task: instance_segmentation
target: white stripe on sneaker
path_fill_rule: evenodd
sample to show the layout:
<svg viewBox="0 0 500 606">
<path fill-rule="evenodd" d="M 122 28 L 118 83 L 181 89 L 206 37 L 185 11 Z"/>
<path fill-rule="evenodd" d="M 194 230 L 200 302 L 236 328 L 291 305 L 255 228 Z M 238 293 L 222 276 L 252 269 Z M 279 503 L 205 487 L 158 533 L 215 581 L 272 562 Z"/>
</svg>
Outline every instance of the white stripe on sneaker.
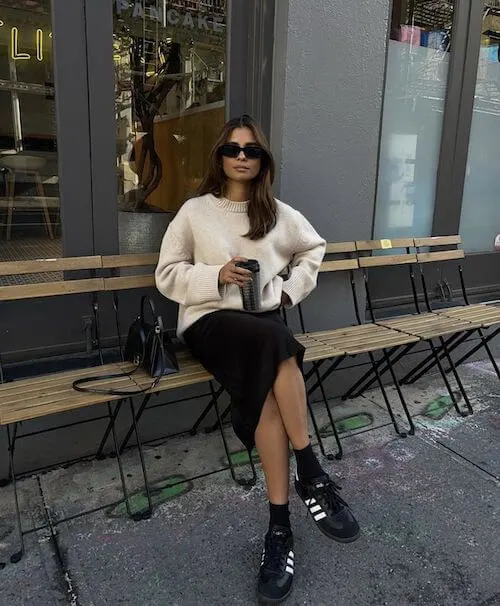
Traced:
<svg viewBox="0 0 500 606">
<path fill-rule="evenodd" d="M 285 570 L 285 572 L 286 572 L 292 575 L 294 574 L 294 571 L 292 567 L 288 566 L 287 566 Z"/>
<path fill-rule="evenodd" d="M 293 567 L 294 563 L 293 559 L 289 558 L 287 560 L 287 565 L 289 565 Z"/>
<path fill-rule="evenodd" d="M 318 511 L 322 511 L 322 507 L 318 504 L 315 505 L 311 507 L 310 508 L 311 513 L 317 513 Z"/>
<path fill-rule="evenodd" d="M 328 516 L 327 515 L 325 512 L 322 512 L 314 516 L 314 520 L 317 521 L 318 521 Z"/>
<path fill-rule="evenodd" d="M 307 506 L 315 505 L 316 504 L 316 500 L 313 498 L 309 499 L 307 499 L 304 501 Z"/>
</svg>

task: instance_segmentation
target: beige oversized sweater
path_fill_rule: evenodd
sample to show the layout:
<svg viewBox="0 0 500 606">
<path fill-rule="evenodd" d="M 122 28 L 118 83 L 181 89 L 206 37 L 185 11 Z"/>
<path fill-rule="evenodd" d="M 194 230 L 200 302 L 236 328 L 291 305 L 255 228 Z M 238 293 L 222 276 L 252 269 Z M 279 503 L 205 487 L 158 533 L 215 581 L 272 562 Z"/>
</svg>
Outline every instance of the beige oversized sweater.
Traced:
<svg viewBox="0 0 500 606">
<path fill-rule="evenodd" d="M 300 212 L 277 200 L 278 212 L 276 227 L 263 238 L 255 241 L 243 236 L 250 230 L 246 203 L 233 202 L 209 194 L 187 201 L 169 225 L 162 242 L 156 274 L 156 285 L 161 294 L 180 304 L 177 331 L 180 337 L 189 326 L 205 315 L 222 309 L 243 310 L 239 286 L 232 284 L 220 287 L 218 281 L 220 269 L 235 256 L 258 260 L 260 265 L 261 311 L 270 311 L 280 307 L 282 291 L 286 293 L 294 305 L 305 299 L 316 286 L 318 270 L 324 255 L 325 242 Z M 280 274 L 290 265 L 289 278 L 284 282 Z"/>
</svg>

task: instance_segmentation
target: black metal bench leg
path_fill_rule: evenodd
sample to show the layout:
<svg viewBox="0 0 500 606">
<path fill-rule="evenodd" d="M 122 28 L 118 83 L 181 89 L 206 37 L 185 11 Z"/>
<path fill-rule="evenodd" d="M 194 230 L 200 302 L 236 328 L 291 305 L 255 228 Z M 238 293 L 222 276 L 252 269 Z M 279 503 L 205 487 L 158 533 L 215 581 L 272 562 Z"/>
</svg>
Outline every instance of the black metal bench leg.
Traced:
<svg viewBox="0 0 500 606">
<path fill-rule="evenodd" d="M 144 457 L 143 447 L 138 428 L 138 419 L 136 415 L 133 403 L 133 398 L 129 397 L 130 410 L 133 426 L 133 430 L 135 434 L 139 454 L 143 477 L 148 503 L 148 510 L 140 514 L 133 514 L 133 519 L 138 520 L 143 519 L 147 519 L 152 515 L 153 509 L 153 505 L 151 495 L 151 491 L 146 468 Z M 140 417 L 139 412 L 138 417 Z"/>
<path fill-rule="evenodd" d="M 256 484 L 256 472 L 251 453 L 249 453 L 250 464 L 252 471 L 252 478 L 248 479 L 242 478 L 238 478 L 236 475 L 228 445 L 224 430 L 222 417 L 219 408 L 215 389 L 211 380 L 209 383 L 212 397 L 218 421 L 220 432 L 229 466 L 231 476 L 236 483 L 245 487 L 250 487 Z"/>
<path fill-rule="evenodd" d="M 128 516 L 134 520 L 134 517 L 130 507 L 129 494 L 126 484 L 122 461 L 118 443 L 115 426 L 116 414 L 116 409 L 121 406 L 123 400 L 121 400 L 116 404 L 114 412 L 110 402 L 107 403 L 108 414 L 110 421 L 110 432 L 111 432 L 119 470 L 125 504 Z"/>
<path fill-rule="evenodd" d="M 403 438 L 407 437 L 407 433 L 399 428 L 386 391 L 380 375 L 378 367 L 377 368 L 373 352 L 368 352 L 369 359 L 372 367 L 375 374 L 378 385 L 382 393 L 384 401 L 390 417 L 391 421 L 396 432 L 399 436 Z"/>
<path fill-rule="evenodd" d="M 345 358 L 345 355 L 335 359 L 331 364 L 329 368 L 320 375 L 321 380 L 324 381 L 330 376 Z M 311 387 L 306 390 L 307 396 L 311 396 L 320 386 L 318 381 Z M 306 376 L 306 382 L 309 377 L 314 376 L 314 372 L 315 371 L 311 371 L 313 374 L 308 373 Z"/>
<path fill-rule="evenodd" d="M 433 355 L 448 392 L 452 401 L 454 407 L 458 414 L 462 416 L 466 416 L 461 410 L 459 406 L 452 388 L 448 380 L 447 375 L 443 367 L 434 344 L 432 340 L 430 340 L 426 342 L 428 343 Z"/>
<path fill-rule="evenodd" d="M 408 434 L 414 435 L 415 431 L 415 426 L 413 420 L 409 411 L 407 405 L 405 398 L 398 379 L 394 370 L 392 362 L 390 359 L 390 352 L 383 348 L 382 352 L 397 392 L 409 426 Z"/>
<path fill-rule="evenodd" d="M 401 384 L 413 384 L 430 371 L 436 364 L 434 355 L 431 353 L 413 368 L 400 380 Z M 468 338 L 468 333 L 464 334 L 458 333 L 447 340 L 446 344 L 450 347 L 449 351 L 451 352 Z M 440 347 L 437 353 L 442 361 L 445 357 L 445 354 Z"/>
<path fill-rule="evenodd" d="M 193 436 L 196 435 L 199 427 L 214 406 L 214 402 L 212 398 L 210 401 L 193 425 L 189 433 Z M 224 389 L 221 387 L 216 391 L 216 396 L 219 397 L 223 393 Z"/>
<path fill-rule="evenodd" d="M 484 342 L 483 341 L 479 344 L 474 347 L 468 352 L 459 359 L 455 364 L 456 367 L 460 366 L 463 363 L 468 359 L 482 347 L 485 342 L 485 345 L 494 338 L 500 333 L 500 328 L 491 333 L 485 337 L 483 333 Z M 495 370 L 498 375 L 498 368 L 495 362 Z M 489 351 L 489 346 L 488 349 Z M 499 377 L 500 379 L 500 374 Z"/>
<path fill-rule="evenodd" d="M 321 436 L 319 427 L 314 413 L 312 407 L 308 398 L 306 398 L 307 406 L 310 415 L 314 430 L 318 440 L 318 444 L 320 449 L 321 454 L 328 459 L 330 460 L 334 459 L 332 454 L 327 454 L 324 445 L 323 440 Z"/>
<path fill-rule="evenodd" d="M 104 449 L 110 434 L 114 426 L 114 424 L 122 406 L 123 400 L 120 400 L 116 406 L 111 417 L 102 439 L 96 454 L 96 459 L 99 460 L 103 459 L 104 457 L 103 451 Z"/>
<path fill-rule="evenodd" d="M 346 399 L 359 397 L 368 389 L 377 382 L 375 374 L 371 367 L 365 374 L 342 398 L 344 400 Z M 405 346 L 394 358 L 391 362 L 393 366 L 413 349 L 418 342 L 415 342 Z M 389 369 L 388 366 L 386 364 L 380 373 L 381 378 Z M 398 346 L 391 349 L 389 356 L 391 356 L 398 350 L 400 346 Z M 377 363 L 377 368 L 385 362 L 384 357 Z M 369 379 L 367 383 L 363 385 L 362 382 L 367 379 Z"/>
<path fill-rule="evenodd" d="M 229 404 L 222 413 L 221 416 L 221 421 L 224 422 L 229 415 L 231 410 L 231 405 Z M 218 429 L 219 425 L 219 421 L 217 420 L 213 425 L 209 427 L 205 430 L 207 434 L 209 434 L 214 432 Z"/>
<path fill-rule="evenodd" d="M 316 364 L 313 364 L 317 381 L 321 392 L 323 403 L 325 407 L 330 425 L 331 425 L 333 433 L 337 446 L 337 453 L 334 454 L 330 453 L 326 455 L 327 460 L 332 460 L 335 458 L 338 460 L 342 459 L 343 453 L 343 449 L 330 408 L 321 376 Z M 322 448 L 322 438 L 315 425 L 315 431 L 317 435 L 318 441 L 322 450 L 322 454 L 324 454 L 324 448 Z M 340 362 L 346 357 L 341 355 Z"/>
<path fill-rule="evenodd" d="M 500 370 L 492 353 L 488 344 L 488 340 L 485 336 L 481 327 L 478 331 L 483 345 L 487 353 L 494 370 L 498 378 L 500 379 Z M 458 366 L 457 362 L 455 365 Z"/>
<path fill-rule="evenodd" d="M 373 375 L 373 369 L 371 368 L 363 374 L 361 378 L 360 378 L 350 387 L 348 391 L 344 393 L 340 398 L 344 401 L 352 397 L 356 397 L 370 387 L 377 379 L 371 375 Z M 384 360 L 382 357 L 376 364 L 377 368 L 379 368 L 384 364 Z M 366 386 L 362 387 L 363 385 L 369 378 L 370 380 Z M 398 348 L 392 348 L 391 353 L 396 350 Z"/>
<path fill-rule="evenodd" d="M 440 337 L 439 340 L 443 349 L 445 353 L 446 358 L 449 364 L 463 398 L 467 408 L 467 412 L 459 410 L 459 414 L 462 416 L 466 416 L 469 414 L 473 414 L 473 409 L 467 394 L 460 377 L 458 373 L 453 360 L 444 341 L 443 337 Z"/>
<path fill-rule="evenodd" d="M 9 467 L 14 494 L 14 498 L 17 522 L 17 526 L 19 543 L 19 550 L 12 555 L 10 559 L 11 563 L 18 563 L 22 558 L 25 552 L 24 534 L 25 534 L 22 528 L 22 522 L 19 504 L 19 497 L 17 489 L 16 475 L 15 470 L 14 459 L 15 443 L 18 423 L 15 423 L 13 432 L 11 435 L 10 425 L 6 426 L 7 433 L 9 460 Z"/>
<path fill-rule="evenodd" d="M 138 423 L 153 394 L 148 394 L 144 397 L 139 409 L 134 417 L 136 425 Z M 130 426 L 121 444 L 120 448 L 120 452 L 122 455 L 127 445 L 135 430 L 134 420 Z"/>
</svg>

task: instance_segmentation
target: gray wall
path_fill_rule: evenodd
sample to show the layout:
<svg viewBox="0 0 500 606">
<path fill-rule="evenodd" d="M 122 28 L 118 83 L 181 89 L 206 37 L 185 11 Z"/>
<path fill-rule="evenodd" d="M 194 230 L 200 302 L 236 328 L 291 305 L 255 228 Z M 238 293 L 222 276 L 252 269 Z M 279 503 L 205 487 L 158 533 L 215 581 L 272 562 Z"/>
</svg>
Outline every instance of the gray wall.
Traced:
<svg viewBox="0 0 500 606">
<path fill-rule="evenodd" d="M 274 73 L 271 141 L 280 170 L 276 191 L 278 196 L 304 213 L 328 241 L 339 241 L 371 238 L 376 188 L 378 146 L 384 85 L 385 58 L 390 0 L 358 0 L 352 3 L 341 0 L 318 0 L 314 2 L 299 0 L 276 0 Z M 318 324 L 332 324 L 331 311 L 339 325 L 349 319 L 351 303 L 341 276 L 322 277 L 321 287 L 310 299 L 311 319 Z M 333 301 L 333 309 L 324 304 L 327 300 Z"/>
</svg>

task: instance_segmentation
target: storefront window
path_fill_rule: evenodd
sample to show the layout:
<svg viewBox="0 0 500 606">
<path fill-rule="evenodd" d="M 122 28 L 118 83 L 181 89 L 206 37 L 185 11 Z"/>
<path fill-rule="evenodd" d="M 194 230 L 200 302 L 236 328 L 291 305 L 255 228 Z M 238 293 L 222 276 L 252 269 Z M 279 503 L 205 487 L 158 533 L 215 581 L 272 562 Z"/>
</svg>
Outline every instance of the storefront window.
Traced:
<svg viewBox="0 0 500 606">
<path fill-rule="evenodd" d="M 51 0 L 0 0 L 0 256 L 0 260 L 16 260 L 37 257 L 61 256 L 58 167 L 55 115 L 51 19 Z"/>
<path fill-rule="evenodd" d="M 433 0 L 394 0 L 393 5 L 381 140 L 379 174 L 374 233 L 376 237 L 426 236 L 431 234 L 434 209 L 435 192 L 450 51 L 452 42 L 453 1 L 437 2 Z"/>
<path fill-rule="evenodd" d="M 194 194 L 207 167 L 207 157 L 225 117 L 226 47 L 226 2 L 219 0 L 166 1 L 162 0 L 114 0 L 114 49 L 117 138 L 117 164 L 120 252 L 158 250 L 161 238 L 168 222 L 186 199 Z"/>
<path fill-rule="evenodd" d="M 468 153 L 468 160 L 463 199 L 460 229 L 465 249 L 469 252 L 491 251 L 500 248 L 500 199 L 499 195 L 500 181 L 498 158 L 500 134 L 500 2 L 490 0 L 485 1 L 480 54 L 475 93 L 474 107 Z"/>
</svg>

